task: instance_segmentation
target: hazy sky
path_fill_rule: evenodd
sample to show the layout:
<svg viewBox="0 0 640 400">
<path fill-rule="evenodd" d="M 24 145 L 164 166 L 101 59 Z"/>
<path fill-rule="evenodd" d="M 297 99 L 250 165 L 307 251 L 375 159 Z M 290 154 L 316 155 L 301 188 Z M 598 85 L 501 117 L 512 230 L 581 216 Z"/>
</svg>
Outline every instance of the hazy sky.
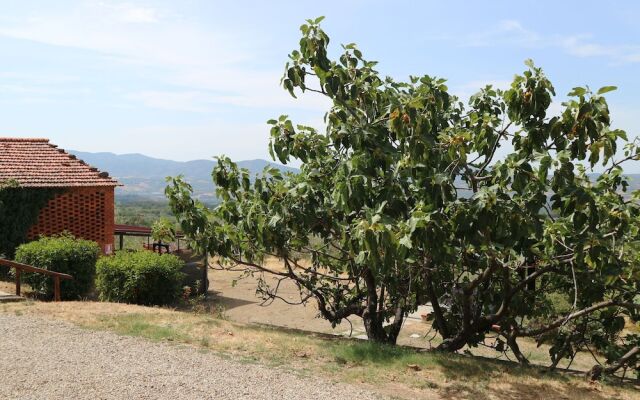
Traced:
<svg viewBox="0 0 640 400">
<path fill-rule="evenodd" d="M 327 103 L 310 94 L 293 101 L 278 85 L 288 53 L 296 46 L 304 19 L 325 15 L 324 28 L 331 37 L 333 51 L 338 52 L 340 43 L 356 42 L 367 58 L 379 61 L 378 70 L 399 80 L 411 75 L 429 74 L 449 78 L 449 87 L 455 93 L 466 97 L 488 82 L 505 87 L 516 72 L 522 72 L 525 58 L 533 58 L 555 84 L 560 100 L 575 85 L 597 87 L 616 84 L 620 89 L 609 96 L 614 123 L 635 137 L 640 131 L 640 32 L 640 1 L 467 1 L 263 1 L 54 1 L 3 1 L 0 24 L 0 136 L 47 137 L 62 147 L 85 151 L 138 152 L 157 157 L 184 160 L 227 154 L 235 159 L 267 158 L 268 128 L 264 121 L 282 114 L 290 114 L 296 122 L 320 126 Z"/>
</svg>

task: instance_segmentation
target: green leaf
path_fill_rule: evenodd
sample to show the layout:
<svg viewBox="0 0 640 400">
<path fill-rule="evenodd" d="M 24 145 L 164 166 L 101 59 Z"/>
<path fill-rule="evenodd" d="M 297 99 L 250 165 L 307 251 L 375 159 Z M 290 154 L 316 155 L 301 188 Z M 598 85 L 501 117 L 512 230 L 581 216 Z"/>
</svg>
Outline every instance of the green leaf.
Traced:
<svg viewBox="0 0 640 400">
<path fill-rule="evenodd" d="M 586 88 L 580 87 L 574 87 L 568 94 L 568 96 L 577 96 L 575 97 L 584 96 L 586 93 Z"/>
<path fill-rule="evenodd" d="M 400 239 L 399 244 L 409 249 L 413 248 L 411 238 L 409 235 L 405 235 Z"/>
<path fill-rule="evenodd" d="M 270 219 L 269 224 L 270 227 L 275 227 L 282 219 L 282 217 L 280 215 L 276 214 Z"/>
<path fill-rule="evenodd" d="M 617 86 L 603 86 L 605 87 L 601 87 L 597 92 L 598 95 L 606 93 L 617 90 Z"/>
<path fill-rule="evenodd" d="M 356 257 L 355 260 L 356 263 L 361 265 L 365 263 L 367 256 L 367 252 L 365 251 L 360 251 Z"/>
</svg>

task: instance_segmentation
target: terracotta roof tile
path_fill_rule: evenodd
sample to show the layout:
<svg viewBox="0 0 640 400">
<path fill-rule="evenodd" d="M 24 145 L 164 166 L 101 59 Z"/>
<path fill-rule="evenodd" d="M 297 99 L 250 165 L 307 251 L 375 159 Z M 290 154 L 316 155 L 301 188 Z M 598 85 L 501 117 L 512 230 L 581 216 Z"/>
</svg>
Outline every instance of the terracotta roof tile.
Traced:
<svg viewBox="0 0 640 400">
<path fill-rule="evenodd" d="M 22 186 L 27 187 L 84 187 L 107 186 L 121 186 L 118 182 L 105 172 L 101 172 L 96 168 L 90 166 L 81 160 L 50 143 L 48 139 L 34 138 L 0 138 L 0 181 L 15 180 Z"/>
</svg>

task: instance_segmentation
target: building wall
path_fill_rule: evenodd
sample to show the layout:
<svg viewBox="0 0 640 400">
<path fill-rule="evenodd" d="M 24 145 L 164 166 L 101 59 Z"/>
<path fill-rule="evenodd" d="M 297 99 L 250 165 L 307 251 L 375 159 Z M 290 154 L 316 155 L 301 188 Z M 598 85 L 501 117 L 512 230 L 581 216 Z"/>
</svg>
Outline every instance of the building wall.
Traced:
<svg viewBox="0 0 640 400">
<path fill-rule="evenodd" d="M 28 239 L 35 239 L 41 235 L 49 236 L 67 231 L 77 237 L 97 242 L 105 253 L 110 253 L 113 249 L 115 216 L 114 211 L 114 187 L 84 187 L 82 188 L 70 188 L 55 196 L 40 212 L 37 223 L 31 227 L 28 233 Z"/>
</svg>

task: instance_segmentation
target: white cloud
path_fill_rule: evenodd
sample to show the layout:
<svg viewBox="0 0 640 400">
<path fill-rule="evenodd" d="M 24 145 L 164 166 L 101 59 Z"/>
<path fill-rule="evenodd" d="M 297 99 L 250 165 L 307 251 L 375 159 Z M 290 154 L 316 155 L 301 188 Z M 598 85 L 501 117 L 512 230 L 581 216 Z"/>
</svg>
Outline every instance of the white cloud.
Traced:
<svg viewBox="0 0 640 400">
<path fill-rule="evenodd" d="M 159 21 L 159 13 L 156 9 L 137 6 L 129 4 L 119 4 L 112 7 L 119 13 L 118 17 L 121 21 L 125 22 L 136 23 L 154 23 Z"/>
<path fill-rule="evenodd" d="M 174 86 L 194 88 L 187 90 L 178 89 L 172 90 L 151 90 L 134 92 L 127 95 L 129 99 L 139 101 L 149 107 L 170 110 L 197 112 L 211 112 L 221 105 L 226 105 L 250 108 L 269 108 L 320 111 L 327 110 L 331 104 L 327 98 L 315 93 L 309 92 L 294 99 L 279 85 L 280 71 L 252 71 L 228 69 L 222 69 L 215 74 L 210 74 L 205 70 L 189 69 L 172 77 L 171 82 Z"/>
<path fill-rule="evenodd" d="M 75 97 L 80 96 L 85 96 L 91 93 L 90 89 L 78 83 L 78 81 L 75 77 L 66 75 L 44 74 L 34 74 L 19 72 L 0 72 L 0 101 L 6 104 L 22 104 L 45 103 L 51 103 L 65 99 L 71 95 Z M 68 83 L 75 83 L 70 87 Z"/>
<path fill-rule="evenodd" d="M 463 40 L 462 45 L 472 47 L 486 47 L 498 44 L 506 44 L 526 46 L 528 47 L 540 45 L 543 39 L 538 33 L 527 29 L 517 20 L 504 20 L 499 22 L 497 26 L 489 30 L 474 33 L 466 36 Z"/>
<path fill-rule="evenodd" d="M 568 52 L 570 54 L 580 57 L 611 56 L 614 55 L 615 49 L 592 43 L 587 43 L 583 40 L 589 36 L 572 36 L 561 41 L 561 46 L 565 48 Z"/>
<path fill-rule="evenodd" d="M 78 7 L 59 14 L 36 15 L 0 25 L 0 35 L 58 46 L 70 47 L 96 51 L 131 63 L 168 68 L 201 67 L 213 67 L 233 64 L 247 59 L 249 54 L 239 46 L 230 44 L 226 33 L 202 29 L 179 18 L 164 18 L 161 23 L 147 24 L 130 24 L 131 18 L 140 21 L 143 17 L 148 20 L 156 11 L 138 9 L 125 5 L 101 3 L 83 3 Z"/>
<path fill-rule="evenodd" d="M 565 49 L 570 54 L 579 57 L 606 57 L 617 63 L 633 63 L 640 62 L 640 45 L 605 45 L 589 41 L 590 35 L 582 35 L 569 37 L 559 41 L 559 45 Z"/>
<path fill-rule="evenodd" d="M 452 93 L 459 97 L 461 101 L 466 102 L 469 98 L 471 96 L 477 93 L 488 85 L 491 85 L 494 89 L 498 89 L 505 90 L 509 88 L 512 82 L 508 80 L 500 80 L 494 79 L 492 80 L 476 80 L 468 82 L 464 84 L 458 85 L 451 87 L 451 93 Z"/>
<path fill-rule="evenodd" d="M 250 32 L 225 32 L 201 26 L 167 10 L 160 10 L 132 5 L 128 3 L 88 2 L 63 13 L 30 15 L 25 18 L 0 21 L 0 36 L 29 40 L 50 45 L 83 49 L 96 52 L 104 58 L 150 72 L 161 84 L 173 86 L 174 90 L 140 90 L 133 93 L 123 93 L 128 100 L 136 100 L 149 107 L 181 111 L 208 112 L 213 105 L 222 103 L 244 107 L 271 107 L 283 105 L 292 105 L 296 108 L 319 110 L 326 109 L 326 103 L 314 96 L 306 96 L 302 101 L 292 102 L 290 98 L 278 84 L 282 73 L 280 68 L 265 67 L 261 69 L 253 69 L 247 66 L 253 64 L 255 51 L 263 40 Z"/>
<path fill-rule="evenodd" d="M 631 63 L 640 63 L 640 49 L 633 53 L 625 55 L 624 58 L 625 60 Z"/>
<path fill-rule="evenodd" d="M 569 54 L 578 57 L 605 57 L 616 63 L 635 63 L 640 62 L 640 44 L 603 44 L 592 40 L 592 36 L 586 34 L 566 36 L 560 35 L 545 35 L 526 28 L 523 24 L 516 20 L 503 20 L 495 27 L 489 30 L 472 34 L 465 37 L 460 44 L 469 47 L 486 47 L 500 45 L 512 45 L 530 48 L 554 47 L 562 49 Z"/>
<path fill-rule="evenodd" d="M 129 99 L 140 102 L 146 106 L 152 108 L 175 111 L 204 112 L 210 111 L 210 107 L 213 99 L 205 93 L 196 91 L 161 91 L 149 90 L 131 93 L 127 95 Z"/>
</svg>

